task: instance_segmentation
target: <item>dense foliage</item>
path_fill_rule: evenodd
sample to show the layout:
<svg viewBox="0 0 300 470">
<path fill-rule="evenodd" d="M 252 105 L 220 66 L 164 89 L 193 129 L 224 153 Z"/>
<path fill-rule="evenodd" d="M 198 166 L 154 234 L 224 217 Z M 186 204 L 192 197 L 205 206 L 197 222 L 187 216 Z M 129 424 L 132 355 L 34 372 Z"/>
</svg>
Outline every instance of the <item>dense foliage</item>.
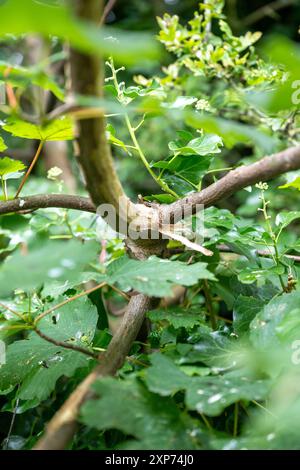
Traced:
<svg viewBox="0 0 300 470">
<path fill-rule="evenodd" d="M 9 0 L 0 3 L 1 26 L 0 79 L 6 98 L 1 107 L 0 176 L 2 187 L 0 207 L 19 196 L 19 209 L 0 216 L 0 339 L 6 350 L 0 369 L 0 428 L 3 449 L 31 449 L 43 433 L 46 423 L 98 362 L 98 354 L 106 350 L 131 296 L 138 292 L 158 300 L 147 313 L 147 332 L 139 335 L 116 377 L 103 377 L 92 384 L 97 396 L 83 403 L 78 420 L 80 424 L 69 449 L 299 449 L 300 387 L 300 263 L 299 201 L 300 168 L 267 183 L 262 172 L 260 180 L 195 215 L 167 242 L 168 257 L 153 255 L 144 260 L 134 259 L 127 252 L 125 240 L 94 213 L 54 207 L 22 211 L 27 196 L 37 194 L 88 195 L 76 159 L 76 120 L 87 120 L 104 113 L 107 121 L 106 136 L 114 154 L 115 166 L 128 195 L 146 205 L 169 204 L 219 180 L 226 172 L 298 144 L 300 135 L 299 92 L 300 47 L 286 35 L 269 35 L 263 40 L 260 32 L 246 30 L 223 0 L 211 0 L 197 7 L 188 3 L 181 17 L 192 15 L 188 21 L 159 8 L 157 35 L 138 32 L 128 33 L 121 28 L 140 29 L 130 8 L 125 15 L 120 1 L 121 22 L 98 29 L 75 18 L 62 1 Z M 70 96 L 67 43 L 83 52 L 105 57 L 104 97 Z M 148 28 L 154 27 L 145 2 L 138 2 Z M 298 39 L 292 24 L 289 36 Z M 51 149 L 62 158 L 53 161 Z M 61 153 L 60 141 L 66 142 Z"/>
</svg>

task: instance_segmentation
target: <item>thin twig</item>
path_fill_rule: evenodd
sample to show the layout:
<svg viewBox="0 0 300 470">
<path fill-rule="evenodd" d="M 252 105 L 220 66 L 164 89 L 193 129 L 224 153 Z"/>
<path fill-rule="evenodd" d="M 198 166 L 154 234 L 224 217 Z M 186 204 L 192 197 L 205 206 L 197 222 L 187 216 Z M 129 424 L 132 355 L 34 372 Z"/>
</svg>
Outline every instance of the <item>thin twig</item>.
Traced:
<svg viewBox="0 0 300 470">
<path fill-rule="evenodd" d="M 35 327 L 33 331 L 39 336 L 46 341 L 55 345 L 63 348 L 68 349 L 82 353 L 91 357 L 95 359 L 98 359 L 98 354 L 88 350 L 88 349 L 81 347 L 77 345 L 61 341 L 56 340 L 43 333 L 42 331 Z"/>
<path fill-rule="evenodd" d="M 277 11 L 281 9 L 285 8 L 295 3 L 295 0 L 276 0 L 268 4 L 261 7 L 250 14 L 243 20 L 241 20 L 244 27 L 245 26 L 251 26 L 251 25 L 256 23 L 265 17 L 265 16 L 274 17 Z"/>
<path fill-rule="evenodd" d="M 107 4 L 106 4 L 100 21 L 100 25 L 102 25 L 104 24 L 106 19 L 108 15 L 111 11 L 115 5 L 117 0 L 108 0 Z"/>
<path fill-rule="evenodd" d="M 47 315 L 61 307 L 81 297 L 88 295 L 93 292 L 105 286 L 107 282 L 102 282 L 96 286 L 80 293 L 73 296 L 55 305 L 44 312 L 37 316 L 34 322 L 35 325 Z"/>
<path fill-rule="evenodd" d="M 16 401 L 12 417 L 8 433 L 6 438 L 4 442 L 3 449 L 6 450 L 8 449 L 9 442 L 12 432 L 16 417 L 17 411 L 19 404 L 19 398 L 17 398 Z"/>
</svg>

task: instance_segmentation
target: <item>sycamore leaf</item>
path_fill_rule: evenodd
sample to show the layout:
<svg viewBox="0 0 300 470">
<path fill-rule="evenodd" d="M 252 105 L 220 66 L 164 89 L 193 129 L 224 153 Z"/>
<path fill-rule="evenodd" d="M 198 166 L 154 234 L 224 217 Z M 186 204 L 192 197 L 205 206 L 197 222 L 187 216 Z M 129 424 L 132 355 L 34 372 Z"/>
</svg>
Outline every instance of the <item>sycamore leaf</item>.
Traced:
<svg viewBox="0 0 300 470">
<path fill-rule="evenodd" d="M 197 307 L 190 307 L 189 309 L 177 307 L 172 307 L 167 310 L 161 309 L 154 310 L 149 312 L 148 316 L 152 322 L 161 323 L 167 323 L 171 325 L 175 328 L 192 328 L 196 325 L 203 323 L 203 319 L 201 315 L 201 310 Z"/>
<path fill-rule="evenodd" d="M 71 377 L 78 368 L 88 367 L 93 359 L 78 352 L 74 351 L 49 343 L 32 332 L 27 339 L 16 341 L 7 347 L 6 356 L 6 363 L 0 367 L 0 390 L 4 392 L 10 387 L 20 384 L 17 396 L 23 400 L 39 399 L 41 401 L 47 398 L 54 389 L 57 381 L 61 376 Z M 57 340 L 88 348 L 94 336 L 98 316 L 96 308 L 86 296 L 56 310 L 54 316 L 50 315 L 43 318 L 38 325 L 40 330 L 47 335 Z"/>
<path fill-rule="evenodd" d="M 22 173 L 19 173 L 26 168 L 24 164 L 20 161 L 12 159 L 8 157 L 2 157 L 4 158 L 0 158 L 0 177 L 4 179 L 5 180 L 12 179 L 20 177 Z"/>
<path fill-rule="evenodd" d="M 25 87 L 33 84 L 42 88 L 46 90 L 50 90 L 59 100 L 63 101 L 65 96 L 63 91 L 52 77 L 42 70 L 41 65 L 36 65 L 32 67 L 24 67 L 17 65 L 11 64 L 0 60 L 0 77 L 6 82 L 10 83 L 14 86 L 21 87 Z"/>
<path fill-rule="evenodd" d="M 222 413 L 224 409 L 233 403 L 242 400 L 259 400 L 264 398 L 269 390 L 270 386 L 269 382 L 265 380 L 259 380 L 239 375 L 228 374 L 215 376 L 191 377 L 186 374 L 170 359 L 164 355 L 160 354 L 154 354 L 151 358 L 152 366 L 146 370 L 145 379 L 147 385 L 150 390 L 162 396 L 172 395 L 181 390 L 186 390 L 185 401 L 187 408 L 211 416 L 217 416 Z"/>
<path fill-rule="evenodd" d="M 2 137 L 0 137 L 0 152 L 2 152 L 7 149 L 7 147 Z"/>
<path fill-rule="evenodd" d="M 170 398 L 160 397 L 150 392 L 140 383 L 136 380 L 119 381 L 113 378 L 104 378 L 93 385 L 94 390 L 99 398 L 91 400 L 84 404 L 81 410 L 81 420 L 87 425 L 100 430 L 117 429 L 136 439 L 118 444 L 118 448 L 135 449 L 191 449 L 195 448 L 192 436 L 192 420 L 182 412 Z"/>
<path fill-rule="evenodd" d="M 16 289 L 22 289 L 30 293 L 45 284 L 54 280 L 59 281 L 63 284 L 66 280 L 71 281 L 80 277 L 80 271 L 91 262 L 95 260 L 98 248 L 98 244 L 92 241 L 82 244 L 78 240 L 66 241 L 50 240 L 52 241 L 45 241 L 33 247 L 29 246 L 27 255 L 23 255 L 20 250 L 16 251 L 0 265 L 0 296 L 7 297 Z"/>
<path fill-rule="evenodd" d="M 69 140 L 73 139 L 74 136 L 73 131 L 73 123 L 70 117 L 64 117 L 66 116 L 60 118 L 41 125 L 34 124 L 27 122 L 15 117 L 9 118 L 3 126 L 3 129 L 8 132 L 17 137 L 46 141 Z"/>
<path fill-rule="evenodd" d="M 122 290 L 127 290 L 131 288 L 151 296 L 160 297 L 167 296 L 172 294 L 172 286 L 177 285 L 189 286 L 197 283 L 199 279 L 208 279 L 213 280 L 215 279 L 212 273 L 206 269 L 207 263 L 200 262 L 190 265 L 184 263 L 179 261 L 173 261 L 166 259 L 161 259 L 153 256 L 144 261 L 133 260 L 125 256 L 115 261 L 107 267 L 107 283 L 112 284 L 117 283 Z"/>
</svg>

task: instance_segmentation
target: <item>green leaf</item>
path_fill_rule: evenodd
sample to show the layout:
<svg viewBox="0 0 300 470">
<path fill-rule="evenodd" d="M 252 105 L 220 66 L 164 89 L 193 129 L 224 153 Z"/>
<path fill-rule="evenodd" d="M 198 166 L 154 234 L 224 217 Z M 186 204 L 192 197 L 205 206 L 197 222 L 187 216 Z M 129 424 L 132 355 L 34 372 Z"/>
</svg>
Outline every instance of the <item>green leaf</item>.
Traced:
<svg viewBox="0 0 300 470">
<path fill-rule="evenodd" d="M 210 132 L 218 135 L 223 139 L 224 143 L 228 148 L 232 148 L 234 145 L 242 143 L 255 145 L 268 154 L 272 153 L 278 149 L 278 142 L 275 136 L 272 136 L 254 127 L 227 119 L 212 116 L 208 114 L 202 114 L 189 110 L 185 110 L 187 124 L 198 129 L 203 128 L 205 132 Z"/>
<path fill-rule="evenodd" d="M 174 153 L 175 156 L 180 155 L 199 155 L 203 156 L 222 152 L 219 147 L 223 145 L 222 140 L 218 135 L 212 134 L 205 134 L 203 135 L 186 142 L 182 139 L 170 142 L 169 145 L 170 150 Z"/>
<path fill-rule="evenodd" d="M 300 218 L 300 211 L 282 211 L 276 216 L 275 220 L 275 224 L 280 227 L 280 231 L 287 227 L 290 224 L 295 220 Z"/>
<path fill-rule="evenodd" d="M 300 190 L 300 177 L 297 177 L 296 179 L 291 182 L 287 183 L 284 185 L 279 186 L 280 189 L 292 188 L 296 188 L 296 189 Z"/>
<path fill-rule="evenodd" d="M 42 70 L 42 65 L 36 65 L 32 67 L 25 67 L 14 65 L 4 61 L 0 61 L 0 78 L 7 83 L 11 83 L 13 86 L 24 87 L 22 88 L 32 85 L 32 84 L 40 87 L 45 90 L 50 90 L 59 100 L 64 101 L 65 95 L 63 91 L 55 81 L 55 80 Z M 8 69 L 9 73 L 7 74 Z"/>
<path fill-rule="evenodd" d="M 112 378 L 106 378 L 96 382 L 92 387 L 100 398 L 89 401 L 83 405 L 81 412 L 81 420 L 86 424 L 99 430 L 117 429 L 136 439 L 120 443 L 117 448 L 136 449 L 194 449 L 195 445 L 191 433 L 193 427 L 191 419 L 184 415 L 172 400 L 168 398 L 163 398 L 147 391 L 143 385 L 136 380 L 119 381 Z"/>
<path fill-rule="evenodd" d="M 251 331 L 250 337 L 254 345 L 259 348 L 264 349 L 274 346 L 275 347 L 279 346 L 280 342 L 276 334 L 278 326 L 280 332 L 280 325 L 286 317 L 288 317 L 292 311 L 292 317 L 294 317 L 295 313 L 300 314 L 300 292 L 296 292 L 283 294 L 279 297 L 277 297 L 272 300 L 259 312 L 250 325 Z M 299 335 L 300 331 L 296 330 Z"/>
<path fill-rule="evenodd" d="M 167 162 L 165 161 L 158 162 L 152 165 L 153 167 L 162 168 L 182 179 L 187 181 L 195 185 L 198 185 L 208 169 L 211 163 L 211 158 L 208 156 L 201 158 L 195 155 L 190 155 L 189 157 L 178 155 Z"/>
<path fill-rule="evenodd" d="M 200 262 L 190 265 L 184 263 L 179 261 L 173 261 L 165 259 L 161 259 L 153 256 L 144 261 L 133 260 L 125 256 L 115 261 L 107 267 L 107 282 L 111 284 L 117 283 L 122 290 L 127 290 L 131 288 L 151 296 L 160 297 L 168 296 L 172 294 L 172 286 L 179 285 L 190 286 L 197 283 L 199 279 L 206 279 L 215 280 L 213 274 L 206 269 L 207 263 Z"/>
<path fill-rule="evenodd" d="M 23 256 L 20 250 L 14 252 L 0 267 L 0 296 L 4 297 L 9 295 L 16 289 L 21 289 L 29 292 L 35 290 L 40 287 L 45 283 L 55 280 L 64 283 L 66 280 L 71 281 L 78 278 L 80 272 L 91 262 L 95 260 L 98 247 L 98 243 L 91 241 L 83 244 L 76 240 L 66 241 L 50 240 L 52 241 L 45 241 L 34 247 L 29 246 L 29 253 Z"/>
<path fill-rule="evenodd" d="M 2 137 L 0 137 L 0 152 L 2 152 L 7 149 L 7 147 Z"/>
<path fill-rule="evenodd" d="M 217 416 L 221 414 L 225 408 L 232 404 L 242 400 L 248 400 L 246 401 L 257 400 L 255 401 L 263 400 L 267 397 L 270 389 L 270 382 L 266 380 L 254 380 L 253 378 L 245 376 L 236 376 L 232 374 L 227 374 L 223 376 L 200 377 L 194 380 L 191 385 L 187 390 L 186 400 L 186 404 L 188 408 L 210 416 Z"/>
<path fill-rule="evenodd" d="M 242 400 L 260 400 L 264 398 L 269 390 L 270 385 L 268 381 L 250 379 L 249 377 L 226 374 L 222 376 L 190 377 L 180 370 L 180 368 L 174 364 L 172 360 L 160 354 L 156 354 L 151 357 L 152 366 L 146 370 L 145 381 L 150 390 L 163 396 L 172 395 L 181 390 L 186 390 L 185 402 L 188 409 L 195 410 L 210 416 L 217 416 L 222 413 L 224 409 L 233 403 Z"/>
<path fill-rule="evenodd" d="M 235 331 L 238 335 L 246 333 L 249 329 L 249 325 L 256 315 L 263 307 L 264 303 L 261 299 L 252 297 L 248 297 L 241 295 L 239 295 L 234 304 L 233 309 L 233 326 Z"/>
<path fill-rule="evenodd" d="M 119 146 L 127 153 L 129 153 L 129 152 L 124 142 L 116 137 L 115 134 L 116 132 L 114 128 L 111 124 L 107 124 L 106 129 L 106 134 L 108 141 Z"/>
<path fill-rule="evenodd" d="M 273 266 L 263 269 L 265 268 L 252 267 L 248 267 L 239 272 L 238 277 L 239 280 L 243 283 L 247 284 L 251 284 L 257 281 L 262 280 L 263 280 L 274 277 L 276 275 L 282 275 L 286 272 L 284 267 L 280 265 L 281 266 Z"/>
<path fill-rule="evenodd" d="M 130 64 L 139 63 L 143 60 L 152 59 L 157 59 L 159 55 L 159 50 L 158 45 L 149 34 L 117 30 L 111 27 L 103 27 L 99 28 L 97 24 L 91 24 L 87 22 L 81 21 L 75 18 L 70 8 L 59 3 L 59 5 L 50 5 L 40 2 L 32 0 L 7 0 L 1 7 L 1 18 L 0 35 L 3 36 L 7 34 L 20 35 L 28 33 L 39 33 L 46 37 L 51 36 L 59 37 L 63 42 L 68 41 L 74 48 L 84 52 L 96 54 L 101 57 L 104 55 L 113 55 L 116 61 Z"/>
<path fill-rule="evenodd" d="M 92 359 L 78 352 L 66 349 L 52 344 L 39 337 L 36 333 L 32 332 L 27 339 L 14 342 L 7 347 L 6 358 L 6 363 L 0 367 L 0 390 L 4 391 L 9 387 L 21 384 L 17 394 L 20 399 L 25 400 L 39 399 L 40 401 L 45 400 L 54 389 L 57 381 L 62 376 L 71 377 L 78 368 L 88 367 Z M 97 322 L 97 311 L 88 298 L 81 298 L 56 310 L 54 315 L 45 316 L 38 324 L 39 329 L 45 334 L 54 339 L 87 348 L 92 340 L 94 335 Z"/>
<path fill-rule="evenodd" d="M 72 140 L 74 136 L 73 131 L 73 123 L 71 117 L 63 117 L 49 122 L 42 125 L 38 125 L 27 122 L 15 117 L 12 118 L 9 118 L 3 126 L 3 129 L 8 132 L 15 136 L 28 139 L 35 139 L 43 141 Z"/>
<path fill-rule="evenodd" d="M 166 322 L 171 325 L 175 328 L 185 328 L 187 329 L 192 328 L 196 325 L 203 322 L 203 318 L 202 317 L 198 307 L 190 307 L 189 309 L 185 309 L 180 307 L 173 307 L 166 310 L 160 309 L 154 310 L 148 313 L 148 316 L 152 322 L 160 323 Z"/>
<path fill-rule="evenodd" d="M 26 168 L 24 164 L 20 161 L 11 159 L 12 158 L 6 157 L 2 157 L 4 158 L 0 158 L 0 177 L 4 179 L 5 180 L 12 179 L 20 177 L 22 173 L 19 173 Z"/>
</svg>

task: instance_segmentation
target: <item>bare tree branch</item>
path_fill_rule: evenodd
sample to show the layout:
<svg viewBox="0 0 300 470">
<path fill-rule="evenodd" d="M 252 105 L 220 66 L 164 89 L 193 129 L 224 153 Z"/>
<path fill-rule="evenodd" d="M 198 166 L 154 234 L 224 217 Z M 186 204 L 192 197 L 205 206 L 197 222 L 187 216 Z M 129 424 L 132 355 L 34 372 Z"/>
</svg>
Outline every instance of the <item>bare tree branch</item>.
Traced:
<svg viewBox="0 0 300 470">
<path fill-rule="evenodd" d="M 190 206 L 194 212 L 201 203 L 206 207 L 210 206 L 242 189 L 246 187 L 262 181 L 268 181 L 289 171 L 293 171 L 300 168 L 300 146 L 296 147 L 292 147 L 273 155 L 265 157 L 253 164 L 242 166 L 228 173 L 222 178 L 201 191 L 197 193 L 194 193 L 169 205 L 153 206 L 153 210 L 159 210 L 162 224 L 166 220 L 170 220 L 175 223 L 182 218 L 184 206 Z M 0 214 L 4 214 L 14 212 L 21 212 L 25 210 L 35 210 L 41 208 L 56 207 L 60 207 L 90 212 L 96 212 L 95 206 L 90 199 L 78 196 L 59 194 L 50 194 L 48 195 L 39 195 L 21 198 L 0 203 Z M 139 207 L 144 206 L 141 204 L 130 204 L 136 208 L 134 212 L 137 213 Z"/>
<path fill-rule="evenodd" d="M 230 196 L 241 189 L 259 182 L 270 180 L 286 172 L 296 170 L 300 168 L 300 146 L 296 146 L 275 154 L 264 158 L 252 164 L 246 166 L 242 166 L 228 173 L 222 178 L 201 191 L 202 192 L 194 193 L 167 206 L 161 206 L 160 209 L 162 222 L 170 220 L 174 223 L 182 218 L 184 207 L 190 207 L 193 212 L 197 210 L 196 206 L 203 204 L 206 208 L 221 200 Z"/>
<path fill-rule="evenodd" d="M 0 214 L 5 214 L 18 212 L 31 211 L 39 209 L 53 207 L 71 209 L 94 213 L 96 212 L 95 206 L 89 198 L 72 195 L 58 194 L 45 194 L 41 195 L 37 195 L 0 202 Z"/>
<path fill-rule="evenodd" d="M 285 8 L 296 3 L 296 0 L 276 0 L 267 4 L 256 10 L 247 16 L 241 23 L 245 26 L 250 26 L 256 23 L 265 17 L 265 16 L 274 17 L 278 16 L 277 11 L 281 9 Z"/>
</svg>

